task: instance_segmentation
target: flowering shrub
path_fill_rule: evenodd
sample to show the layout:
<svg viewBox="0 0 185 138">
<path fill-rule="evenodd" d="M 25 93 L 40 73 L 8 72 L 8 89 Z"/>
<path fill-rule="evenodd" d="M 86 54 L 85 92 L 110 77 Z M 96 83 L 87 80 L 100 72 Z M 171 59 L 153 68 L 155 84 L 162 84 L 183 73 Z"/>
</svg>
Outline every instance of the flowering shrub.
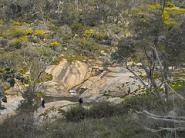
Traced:
<svg viewBox="0 0 185 138">
<path fill-rule="evenodd" d="M 18 27 L 12 27 L 8 30 L 7 30 L 3 33 L 3 37 L 19 37 L 24 35 L 24 31 Z"/>
<path fill-rule="evenodd" d="M 108 37 L 106 33 L 102 31 L 102 32 L 96 30 L 90 29 L 89 30 L 85 30 L 83 36 L 86 38 L 94 38 L 98 40 L 107 39 L 107 37 Z"/>
<path fill-rule="evenodd" d="M 20 37 L 16 39 L 11 42 L 10 41 L 10 46 L 12 46 L 16 48 L 20 48 L 24 42 L 25 43 L 28 42 L 28 38 L 25 36 L 21 36 L 23 37 Z"/>
<path fill-rule="evenodd" d="M 25 29 L 24 32 L 25 35 L 29 35 L 33 34 L 33 30 L 29 29 Z"/>
<path fill-rule="evenodd" d="M 39 37 L 44 37 L 46 33 L 44 30 L 38 29 L 40 30 L 35 30 L 34 32 L 34 36 L 35 35 Z"/>
<path fill-rule="evenodd" d="M 57 41 L 53 41 L 55 42 L 51 42 L 50 45 L 50 46 L 55 47 L 61 46 L 59 45 L 61 44 Z"/>
</svg>

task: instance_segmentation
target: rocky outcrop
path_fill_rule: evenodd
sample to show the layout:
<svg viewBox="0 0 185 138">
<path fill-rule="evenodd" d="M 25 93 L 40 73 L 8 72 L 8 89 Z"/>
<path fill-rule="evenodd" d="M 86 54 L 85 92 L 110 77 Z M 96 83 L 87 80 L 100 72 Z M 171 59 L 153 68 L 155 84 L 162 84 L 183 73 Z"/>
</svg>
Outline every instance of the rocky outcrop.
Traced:
<svg viewBox="0 0 185 138">
<path fill-rule="evenodd" d="M 106 69 L 99 66 L 93 67 L 96 69 L 91 68 L 86 64 L 82 62 L 78 61 L 71 63 L 67 62 L 67 60 L 63 60 L 57 65 L 49 66 L 46 70 L 47 73 L 52 74 L 53 78 L 52 81 L 44 82 L 37 86 L 37 91 L 45 92 L 47 96 L 55 97 L 60 96 L 62 97 L 69 96 L 69 91 L 71 88 L 76 90 L 79 96 L 83 98 L 83 101 L 89 103 L 98 102 L 102 102 L 107 101 L 112 103 L 117 104 L 122 102 L 126 96 L 131 96 L 136 95 L 142 91 L 143 91 L 143 87 L 139 80 L 138 80 L 126 69 L 122 67 L 107 67 Z M 74 106 L 79 103 L 71 101 L 61 100 L 60 101 L 46 102 L 46 108 L 38 108 L 36 112 L 34 112 L 34 120 L 37 126 L 43 122 L 49 122 L 53 121 L 57 118 L 63 117 L 63 112 Z M 20 97 L 16 97 L 16 100 L 12 98 L 8 98 L 8 103 L 4 105 L 6 109 L 0 111 L 1 120 L 5 119 L 7 116 L 16 114 L 16 110 L 23 99 Z M 8 93 L 13 93 L 16 87 L 13 89 L 9 89 Z M 19 88 L 17 85 L 17 91 Z M 77 98 L 76 102 L 79 99 Z"/>
<path fill-rule="evenodd" d="M 126 96 L 133 95 L 137 94 L 143 87 L 139 80 L 135 79 L 133 75 L 127 70 L 121 67 L 115 67 L 113 68 L 108 68 L 108 70 L 103 72 L 99 75 L 94 77 L 92 77 L 82 84 L 81 87 L 82 88 L 86 89 L 81 96 L 86 102 L 93 102 L 108 101 L 116 103 L 122 102 L 125 99 L 122 99 Z"/>
<path fill-rule="evenodd" d="M 129 71 L 121 67 L 110 67 L 106 69 L 108 70 L 102 70 L 100 74 L 97 75 L 89 78 L 85 81 L 79 85 L 73 88 L 75 89 L 80 93 L 81 89 L 84 92 L 80 95 L 85 103 L 103 102 L 107 101 L 116 104 L 121 103 L 124 99 L 124 97 L 138 94 L 139 91 L 142 90 L 142 84 L 136 79 L 134 77 Z M 57 101 L 49 103 L 46 104 L 46 108 L 44 108 L 40 107 L 34 114 L 35 121 L 36 125 L 41 125 L 44 123 L 49 123 L 57 119 L 58 118 L 64 118 L 63 113 L 72 107 L 73 107 L 79 104 L 76 102 L 68 101 L 65 100 L 61 101 Z M 59 82 L 60 82 L 57 74 L 56 78 L 54 75 L 54 81 L 55 79 Z"/>
<path fill-rule="evenodd" d="M 45 123 L 51 123 L 51 122 L 56 120 L 58 118 L 64 118 L 63 113 L 68 110 L 72 107 L 77 106 L 75 105 L 79 104 L 74 102 L 68 101 L 63 100 L 65 101 L 60 101 L 48 103 L 45 106 L 45 108 L 40 107 L 40 108 L 36 109 L 38 110 L 34 112 L 34 119 L 35 125 L 43 125 Z"/>
<path fill-rule="evenodd" d="M 82 62 L 78 61 L 71 63 L 70 64 L 67 60 L 63 59 L 58 65 L 54 65 L 50 66 L 46 69 L 46 71 L 48 74 L 52 74 L 53 77 L 52 81 L 46 82 L 43 83 L 38 86 L 37 91 L 42 91 L 46 93 L 46 95 L 55 96 L 65 96 L 69 95 L 68 91 L 75 86 L 80 84 L 85 80 L 90 77 L 91 71 L 91 70 L 88 65 Z"/>
<path fill-rule="evenodd" d="M 2 103 L 2 105 L 4 109 L 0 110 L 0 123 L 1 123 L 6 119 L 9 117 L 16 115 L 16 111 L 19 107 L 21 103 L 21 101 L 24 99 L 20 96 L 7 96 L 7 101 L 9 102 L 5 103 Z"/>
<path fill-rule="evenodd" d="M 79 95 L 83 98 L 85 102 L 90 102 L 109 101 L 117 103 L 121 102 L 125 96 L 134 95 L 139 91 L 142 89 L 142 85 L 139 80 L 138 80 L 126 69 L 122 67 L 110 67 L 104 68 L 100 66 L 102 65 L 96 66 L 94 66 L 94 67 L 96 71 L 93 71 L 93 67 L 90 68 L 87 64 L 82 62 L 78 61 L 71 63 L 67 62 L 67 60 L 63 59 L 58 65 L 54 65 L 47 68 L 46 72 L 53 75 L 53 80 L 51 81 L 40 84 L 37 89 L 38 91 L 42 91 L 46 93 L 46 95 L 53 96 L 70 96 L 69 91 L 71 88 L 76 89 Z"/>
</svg>

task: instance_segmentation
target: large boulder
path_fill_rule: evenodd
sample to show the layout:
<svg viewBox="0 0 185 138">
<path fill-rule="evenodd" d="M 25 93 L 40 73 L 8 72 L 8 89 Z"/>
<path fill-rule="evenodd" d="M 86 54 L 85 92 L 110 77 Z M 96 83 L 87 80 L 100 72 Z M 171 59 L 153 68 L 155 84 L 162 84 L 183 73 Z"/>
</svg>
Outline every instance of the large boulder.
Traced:
<svg viewBox="0 0 185 138">
<path fill-rule="evenodd" d="M 98 76 L 92 77 L 85 82 L 80 87 L 86 89 L 81 95 L 85 102 L 96 102 L 107 101 L 111 101 L 115 103 L 119 101 L 119 102 L 123 101 L 125 96 L 135 95 L 143 89 L 142 83 L 138 80 L 134 78 L 133 74 L 131 73 L 127 70 L 121 67 L 117 67 L 112 68 L 108 68 L 108 70 L 106 71 L 104 71 L 100 74 Z"/>
<path fill-rule="evenodd" d="M 70 96 L 69 90 L 74 89 L 84 100 L 84 102 L 93 102 L 110 101 L 114 101 L 116 104 L 118 100 L 120 102 L 125 99 L 123 98 L 126 96 L 135 95 L 143 89 L 142 83 L 134 77 L 132 73 L 131 73 L 126 69 L 122 67 L 117 66 L 113 67 L 114 66 L 110 67 L 103 68 L 99 63 L 96 67 L 95 65 L 90 67 L 86 63 L 78 61 L 72 62 L 74 63 L 70 63 L 66 60 L 64 59 L 57 65 L 53 65 L 48 67 L 46 70 L 47 73 L 52 74 L 53 78 L 51 81 L 46 82 L 42 83 L 37 87 L 37 91 L 41 91 L 46 93 L 46 95 L 51 96 Z"/>
<path fill-rule="evenodd" d="M 48 67 L 46 70 L 47 73 L 52 75 L 53 77 L 52 81 L 42 83 L 37 87 L 37 91 L 42 91 L 46 92 L 47 95 L 53 96 L 60 95 L 64 96 L 65 93 L 65 96 L 67 92 L 72 88 L 80 84 L 90 77 L 91 71 L 91 70 L 87 64 L 79 61 L 77 61 L 70 63 L 66 60 L 64 59 L 57 65 L 53 65 Z"/>
</svg>

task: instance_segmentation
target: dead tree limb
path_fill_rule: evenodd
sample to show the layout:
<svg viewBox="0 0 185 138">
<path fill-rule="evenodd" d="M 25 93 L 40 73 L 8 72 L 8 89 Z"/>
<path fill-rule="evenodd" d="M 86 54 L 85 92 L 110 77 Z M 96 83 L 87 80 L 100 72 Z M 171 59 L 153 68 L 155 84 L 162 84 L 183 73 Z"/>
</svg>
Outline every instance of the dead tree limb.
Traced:
<svg viewBox="0 0 185 138">
<path fill-rule="evenodd" d="M 160 121 L 164 121 L 169 122 L 176 123 L 180 124 L 185 123 L 185 117 L 181 116 L 164 116 L 156 115 L 145 110 L 141 112 L 136 112 L 139 114 L 145 115 L 146 117 L 156 120 Z"/>
<path fill-rule="evenodd" d="M 163 131 L 175 132 L 178 131 L 185 131 L 185 127 L 169 128 L 168 128 L 159 127 L 159 129 L 155 129 L 144 126 L 144 129 L 151 132 L 155 133 Z"/>
</svg>

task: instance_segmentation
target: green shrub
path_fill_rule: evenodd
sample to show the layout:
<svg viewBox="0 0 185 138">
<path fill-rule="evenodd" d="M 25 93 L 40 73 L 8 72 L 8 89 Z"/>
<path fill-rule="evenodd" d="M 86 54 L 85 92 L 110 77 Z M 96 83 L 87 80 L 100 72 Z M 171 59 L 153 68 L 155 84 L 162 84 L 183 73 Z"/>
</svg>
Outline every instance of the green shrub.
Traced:
<svg viewBox="0 0 185 138">
<path fill-rule="evenodd" d="M 144 95 L 133 96 L 135 97 L 130 97 L 126 99 L 125 100 L 123 103 L 123 108 L 128 111 L 130 110 L 130 109 L 135 111 L 148 110 L 153 110 L 158 109 L 158 111 L 161 111 L 165 109 L 163 108 L 171 110 L 173 106 L 172 107 L 172 102 L 168 101 L 166 102 L 163 100 L 162 100 L 158 97 L 154 95 L 150 94 L 142 94 Z"/>
<path fill-rule="evenodd" d="M 32 35 L 33 34 L 33 30 L 31 29 L 25 29 L 24 32 L 25 35 Z"/>
<path fill-rule="evenodd" d="M 93 36 L 95 39 L 99 40 L 108 39 L 108 37 L 106 33 L 106 32 L 101 31 L 103 32 L 97 31 Z"/>
<path fill-rule="evenodd" d="M 45 30 L 37 29 L 39 30 L 35 30 L 33 33 L 34 35 L 42 39 L 46 37 L 47 33 L 46 34 Z"/>
<path fill-rule="evenodd" d="M 185 73 L 174 73 L 174 77 L 177 78 L 185 78 Z"/>
<path fill-rule="evenodd" d="M 120 116 L 128 114 L 128 112 L 133 111 L 142 111 L 143 109 L 148 110 L 153 110 L 158 109 L 158 111 L 164 111 L 164 109 L 171 111 L 173 107 L 172 104 L 172 102 L 165 102 L 155 96 L 151 95 L 145 95 L 147 94 L 139 96 L 131 97 L 127 99 L 122 103 L 116 105 L 109 103 L 98 103 L 94 104 L 89 108 L 87 109 L 80 106 L 74 107 L 72 108 L 64 114 L 66 119 L 69 121 L 80 121 L 84 119 L 95 119 L 108 118 L 114 116 Z"/>
<path fill-rule="evenodd" d="M 92 53 L 90 54 L 96 55 L 100 55 L 102 50 L 106 50 L 106 49 L 97 43 L 92 39 L 89 39 L 84 38 L 80 39 L 80 42 L 79 43 L 82 49 L 88 51 Z"/>
<path fill-rule="evenodd" d="M 21 26 L 23 23 L 19 21 L 14 21 L 13 20 L 12 25 L 17 26 Z"/>
<path fill-rule="evenodd" d="M 23 30 L 18 27 L 16 27 L 12 26 L 11 28 L 6 30 L 3 34 L 3 37 L 11 37 L 11 38 L 24 36 L 25 34 L 24 30 Z"/>
<path fill-rule="evenodd" d="M 73 32 L 80 34 L 83 32 L 84 32 L 84 31 L 87 27 L 80 23 L 76 23 L 72 25 L 71 28 Z"/>
<path fill-rule="evenodd" d="M 84 108 L 81 106 L 74 107 L 72 108 L 64 114 L 66 119 L 69 121 L 81 121 L 81 120 L 89 118 L 92 119 L 108 118 L 109 117 L 122 115 L 126 113 L 124 109 L 124 106 L 122 104 L 118 105 L 111 105 L 111 103 L 110 103 L 104 102 L 106 103 L 97 103 L 93 105 L 88 109 Z"/>
<path fill-rule="evenodd" d="M 81 55 L 68 55 L 66 56 L 65 56 L 68 62 L 71 63 L 74 61 L 81 61 L 85 60 L 85 57 Z"/>
<path fill-rule="evenodd" d="M 170 86 L 176 91 L 180 90 L 185 87 L 185 81 L 183 80 L 180 80 L 170 83 Z"/>
<path fill-rule="evenodd" d="M 0 26 L 4 24 L 4 21 L 0 19 Z"/>
<path fill-rule="evenodd" d="M 87 117 L 90 118 L 99 118 L 110 117 L 114 115 L 117 115 L 118 111 L 116 108 L 116 106 L 112 105 L 109 103 L 100 103 L 98 104 L 93 105 L 93 106 L 89 109 Z"/>
<path fill-rule="evenodd" d="M 93 37 L 93 35 L 95 32 L 95 30 L 91 29 L 87 30 L 85 30 L 83 34 L 84 37 L 87 38 Z"/>
<path fill-rule="evenodd" d="M 62 57 L 55 57 L 52 63 L 54 65 L 58 65 L 62 59 Z"/>
<path fill-rule="evenodd" d="M 64 114 L 66 119 L 69 121 L 76 121 L 74 122 L 81 121 L 83 119 L 84 119 L 88 112 L 87 111 L 87 110 L 80 106 L 78 106 L 73 108 L 72 108 L 68 111 L 64 113 L 66 114 Z"/>
<path fill-rule="evenodd" d="M 52 75 L 47 73 L 43 73 L 40 77 L 38 81 L 37 80 L 38 83 L 50 81 L 54 78 L 53 77 Z"/>
<path fill-rule="evenodd" d="M 41 92 L 36 92 L 36 97 L 39 97 L 37 98 L 45 96 L 45 93 Z"/>
<path fill-rule="evenodd" d="M 52 49 L 48 47 L 44 46 L 38 46 L 34 48 L 39 56 L 41 56 L 50 57 L 53 53 Z"/>
<path fill-rule="evenodd" d="M 23 37 L 20 37 L 11 41 L 10 44 L 11 47 L 20 48 L 21 48 L 21 47 L 24 43 L 28 42 L 28 38 L 25 36 L 21 36 Z"/>
<path fill-rule="evenodd" d="M 97 40 L 101 40 L 109 38 L 108 37 L 106 33 L 107 32 L 102 31 L 98 31 L 93 29 L 87 29 L 89 30 L 85 30 L 83 34 L 84 37 L 87 38 L 95 38 Z"/>
<path fill-rule="evenodd" d="M 18 66 L 18 72 L 22 74 L 24 74 L 28 71 L 28 67 L 25 65 L 20 65 L 22 66 Z"/>
<path fill-rule="evenodd" d="M 50 45 L 52 48 L 56 48 L 60 46 L 61 45 L 60 42 L 56 41 L 54 41 L 50 43 Z"/>
</svg>

